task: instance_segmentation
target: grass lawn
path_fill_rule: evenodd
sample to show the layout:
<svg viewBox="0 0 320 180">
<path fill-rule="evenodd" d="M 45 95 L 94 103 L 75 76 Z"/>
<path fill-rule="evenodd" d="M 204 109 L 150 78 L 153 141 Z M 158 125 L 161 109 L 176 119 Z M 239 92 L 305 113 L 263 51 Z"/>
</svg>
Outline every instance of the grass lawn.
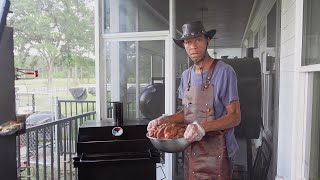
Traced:
<svg viewBox="0 0 320 180">
<path fill-rule="evenodd" d="M 47 79 L 20 80 L 16 81 L 15 84 L 16 89 L 16 93 L 31 93 L 35 95 L 35 103 L 36 111 L 54 111 L 54 98 L 57 97 L 61 100 L 72 100 L 74 99 L 68 89 L 70 88 L 81 87 L 85 88 L 88 87 L 95 87 L 95 79 L 90 79 L 78 80 L 72 79 L 63 78 L 59 79 L 53 79 L 53 86 L 51 89 L 47 89 Z M 32 104 L 32 97 L 24 95 L 23 96 L 19 96 L 19 98 L 16 102 L 17 107 L 19 107 L 19 111 L 27 111 L 31 108 Z M 92 94 L 87 93 L 87 98 L 84 100 L 95 100 L 95 96 L 91 95 Z"/>
</svg>

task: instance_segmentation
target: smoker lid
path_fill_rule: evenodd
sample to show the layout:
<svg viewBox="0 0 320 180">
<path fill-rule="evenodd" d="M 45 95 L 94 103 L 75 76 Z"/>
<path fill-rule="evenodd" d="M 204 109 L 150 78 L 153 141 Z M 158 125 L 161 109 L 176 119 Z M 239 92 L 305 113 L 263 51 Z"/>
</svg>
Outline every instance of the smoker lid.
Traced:
<svg viewBox="0 0 320 180">
<path fill-rule="evenodd" d="M 100 120 L 102 121 L 89 120 L 84 123 L 79 129 L 78 137 L 77 150 L 78 154 L 84 153 L 89 154 L 110 153 L 129 152 L 144 152 L 150 150 L 150 149 L 155 150 L 149 139 L 146 137 L 148 121 L 144 120 L 124 120 L 123 124 L 119 125 L 113 122 L 113 119 Z"/>
<path fill-rule="evenodd" d="M 147 139 L 146 137 L 148 121 L 146 120 L 124 120 L 123 124 L 118 124 L 114 122 L 113 123 L 113 119 L 107 119 L 105 120 L 89 120 L 85 122 L 80 126 L 79 131 L 78 138 L 78 142 L 102 141 L 129 140 Z"/>
</svg>

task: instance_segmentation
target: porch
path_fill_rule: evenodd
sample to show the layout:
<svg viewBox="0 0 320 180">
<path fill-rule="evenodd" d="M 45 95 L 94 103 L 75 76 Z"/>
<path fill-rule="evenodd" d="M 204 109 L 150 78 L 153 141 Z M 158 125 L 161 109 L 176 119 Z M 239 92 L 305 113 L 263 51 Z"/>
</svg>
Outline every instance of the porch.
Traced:
<svg viewBox="0 0 320 180">
<path fill-rule="evenodd" d="M 257 58 L 260 62 L 261 74 L 261 117 L 263 125 L 257 123 L 258 119 L 243 119 L 244 124 L 253 122 L 260 125 L 252 127 L 252 131 L 258 131 L 254 138 L 249 138 L 242 134 L 237 137 L 240 149 L 237 155 L 233 179 L 275 179 L 278 173 L 288 175 L 294 168 L 284 169 L 287 160 L 291 158 L 291 150 L 292 144 L 288 142 L 284 122 L 288 123 L 291 128 L 304 124 L 282 121 L 282 131 L 278 133 L 279 125 L 279 113 L 284 120 L 292 116 L 295 102 L 291 101 L 291 109 L 281 106 L 287 111 L 279 112 L 280 86 L 280 48 L 285 39 L 282 58 L 293 57 L 289 52 L 293 40 L 289 37 L 282 37 L 282 34 L 290 34 L 288 29 L 282 33 L 281 23 L 292 26 L 292 21 L 289 17 L 296 5 L 296 1 L 272 0 L 246 0 L 242 2 L 213 0 L 204 0 L 196 3 L 190 0 L 165 0 L 161 1 L 146 0 L 140 1 L 96 0 L 95 5 L 95 53 L 95 64 L 96 82 L 95 87 L 96 101 L 66 101 L 57 99 L 53 100 L 51 106 L 54 110 L 50 121 L 27 128 L 25 134 L 18 135 L 16 141 L 17 168 L 21 179 L 77 179 L 77 172 L 72 165 L 72 159 L 75 155 L 77 139 L 78 127 L 87 120 L 102 120 L 111 117 L 112 105 L 108 102 L 115 101 L 125 102 L 124 115 L 126 119 L 150 119 L 163 114 L 172 114 L 179 110 L 180 105 L 177 95 L 181 73 L 192 65 L 185 52 L 174 45 L 172 38 L 181 36 L 181 25 L 187 21 L 202 20 L 206 29 L 217 28 L 217 34 L 208 47 L 208 51 L 211 56 L 219 59 L 223 57 L 233 61 L 244 60 L 249 57 Z M 182 179 L 183 169 L 182 153 L 175 154 L 163 154 L 163 164 L 159 164 L 157 175 L 158 179 Z M 155 84 L 161 84 L 161 97 L 155 103 L 161 104 L 161 110 L 155 114 L 150 113 L 152 107 L 142 107 L 141 98 L 147 87 Z M 282 95 L 282 101 L 286 100 L 283 86 L 288 85 L 283 78 Z M 284 67 L 292 67 L 286 60 Z M 290 83 L 296 77 L 290 74 Z M 302 150 L 298 150 L 302 158 Z M 302 137 L 300 130 L 298 137 Z M 302 161 L 301 157 L 296 163 Z M 280 141 L 277 140 L 280 133 Z M 302 144 L 302 138 L 298 138 Z M 32 112 L 36 110 L 31 107 Z"/>
</svg>

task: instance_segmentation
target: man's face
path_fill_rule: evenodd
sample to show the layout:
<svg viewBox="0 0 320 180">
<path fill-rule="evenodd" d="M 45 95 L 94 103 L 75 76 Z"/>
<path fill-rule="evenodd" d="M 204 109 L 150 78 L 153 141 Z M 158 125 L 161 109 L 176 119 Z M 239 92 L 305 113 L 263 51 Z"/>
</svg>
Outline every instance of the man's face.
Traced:
<svg viewBox="0 0 320 180">
<path fill-rule="evenodd" d="M 207 50 L 207 46 L 208 40 L 205 35 L 203 35 L 201 36 L 184 40 L 184 46 L 186 51 L 188 55 L 194 63 L 196 63 L 200 61 L 205 57 Z"/>
</svg>

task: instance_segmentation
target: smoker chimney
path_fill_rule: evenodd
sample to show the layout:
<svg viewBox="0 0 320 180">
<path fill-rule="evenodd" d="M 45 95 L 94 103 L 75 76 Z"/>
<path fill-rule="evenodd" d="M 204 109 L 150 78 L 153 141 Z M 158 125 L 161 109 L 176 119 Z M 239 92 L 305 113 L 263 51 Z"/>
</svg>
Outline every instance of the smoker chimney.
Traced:
<svg viewBox="0 0 320 180">
<path fill-rule="evenodd" d="M 123 123 L 123 103 L 121 102 L 110 102 L 113 103 L 113 119 L 115 123 L 115 124 L 120 125 L 124 124 Z"/>
<path fill-rule="evenodd" d="M 253 58 L 253 49 L 255 48 L 251 47 L 249 48 L 247 48 L 246 55 L 246 57 L 251 58 Z"/>
</svg>

